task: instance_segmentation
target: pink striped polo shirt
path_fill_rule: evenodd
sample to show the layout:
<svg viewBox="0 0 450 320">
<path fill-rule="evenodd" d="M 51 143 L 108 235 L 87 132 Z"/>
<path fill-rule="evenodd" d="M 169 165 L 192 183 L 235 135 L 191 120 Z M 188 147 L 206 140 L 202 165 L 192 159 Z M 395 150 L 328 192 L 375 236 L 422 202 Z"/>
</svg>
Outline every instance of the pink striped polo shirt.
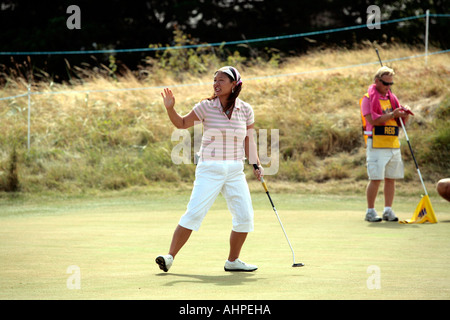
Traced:
<svg viewBox="0 0 450 320">
<path fill-rule="evenodd" d="M 230 120 L 225 114 L 218 98 L 211 100 L 204 100 L 194 106 L 193 110 L 197 116 L 203 123 L 203 133 L 200 153 L 199 153 L 201 160 L 241 160 L 245 159 L 245 144 L 244 140 L 247 135 L 247 126 L 254 124 L 254 115 L 252 107 L 247 103 L 237 98 L 235 102 L 235 106 Z"/>
</svg>

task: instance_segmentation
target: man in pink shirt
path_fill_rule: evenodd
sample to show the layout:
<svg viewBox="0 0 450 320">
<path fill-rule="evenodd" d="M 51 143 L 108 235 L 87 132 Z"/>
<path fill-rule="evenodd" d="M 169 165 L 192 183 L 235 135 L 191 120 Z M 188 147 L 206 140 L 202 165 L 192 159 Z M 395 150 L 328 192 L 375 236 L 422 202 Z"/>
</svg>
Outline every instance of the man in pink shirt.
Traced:
<svg viewBox="0 0 450 320">
<path fill-rule="evenodd" d="M 372 222 L 380 222 L 382 219 L 386 221 L 399 221 L 392 209 L 395 191 L 395 179 L 403 179 L 404 175 L 404 169 L 400 149 L 400 143 L 398 138 L 399 128 L 399 118 L 402 117 L 404 122 L 407 122 L 408 115 L 404 110 L 409 107 L 401 107 L 396 96 L 390 91 L 390 87 L 394 84 L 393 79 L 395 73 L 391 68 L 385 67 L 381 67 L 376 73 L 374 79 L 374 83 L 369 87 L 368 92 L 361 100 L 361 112 L 364 118 L 363 124 L 365 124 L 364 133 L 367 142 L 366 156 L 369 181 L 366 191 L 367 203 L 368 207 L 366 213 L 365 220 Z M 379 186 L 384 179 L 384 190 L 385 206 L 382 218 L 380 218 L 374 208 Z"/>
</svg>

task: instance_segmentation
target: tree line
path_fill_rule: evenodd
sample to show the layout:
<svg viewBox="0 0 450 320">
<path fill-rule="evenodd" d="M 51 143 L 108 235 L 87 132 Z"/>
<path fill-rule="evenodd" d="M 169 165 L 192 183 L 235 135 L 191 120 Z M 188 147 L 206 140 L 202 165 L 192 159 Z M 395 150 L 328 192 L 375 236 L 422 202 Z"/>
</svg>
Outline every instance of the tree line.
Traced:
<svg viewBox="0 0 450 320">
<path fill-rule="evenodd" d="M 445 0 L 407 0 L 390 2 L 363 0 L 326 0 L 304 1 L 280 0 L 162 0 L 129 1 L 115 0 L 35 1 L 31 0 L 0 0 L 0 52 L 21 51 L 57 51 L 144 48 L 155 44 L 174 45 L 173 33 L 176 28 L 201 43 L 241 40 L 291 34 L 365 24 L 367 19 L 367 8 L 372 5 L 380 7 L 381 21 L 423 14 L 428 9 L 433 13 L 449 13 L 449 2 Z M 424 20 L 418 19 L 402 23 L 385 25 L 378 29 L 363 28 L 351 31 L 278 41 L 254 43 L 233 48 L 244 55 L 249 55 L 268 47 L 273 48 L 287 55 L 301 53 L 315 47 L 328 46 L 352 47 L 364 40 L 375 41 L 395 41 L 412 44 L 423 44 L 424 34 Z M 103 54 L 91 57 L 84 55 L 56 56 L 0 56 L 0 72 L 4 74 L 16 65 L 26 62 L 51 74 L 64 74 L 68 62 L 77 65 L 91 58 L 106 64 L 111 56 Z M 450 36 L 450 18 L 432 20 L 433 31 L 432 44 L 444 49 L 448 48 Z M 120 61 L 130 68 L 136 68 L 149 53 L 115 54 L 115 60 Z M 66 11 L 71 4 L 80 8 L 80 29 L 68 28 L 68 20 L 72 14 Z"/>
</svg>

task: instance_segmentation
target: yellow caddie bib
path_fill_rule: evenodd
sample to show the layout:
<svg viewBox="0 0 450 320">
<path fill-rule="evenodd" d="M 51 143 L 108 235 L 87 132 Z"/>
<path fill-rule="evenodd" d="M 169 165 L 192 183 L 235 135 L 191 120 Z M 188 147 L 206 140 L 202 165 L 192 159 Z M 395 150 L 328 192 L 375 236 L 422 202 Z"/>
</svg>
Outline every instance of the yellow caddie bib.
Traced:
<svg viewBox="0 0 450 320">
<path fill-rule="evenodd" d="M 384 126 L 374 126 L 372 130 L 372 148 L 400 148 L 400 145 L 398 137 L 399 129 L 397 122 L 393 119 L 391 119 L 386 122 Z M 383 114 L 393 111 L 389 100 L 383 100 L 379 99 L 380 103 Z"/>
<path fill-rule="evenodd" d="M 366 123 L 365 118 L 362 113 L 362 97 L 360 100 L 360 108 L 364 138 L 367 145 L 367 140 L 370 136 L 372 139 L 372 148 L 400 148 L 400 145 L 398 137 L 399 129 L 397 122 L 393 118 L 387 121 L 384 126 L 374 126 L 371 132 L 366 130 Z M 383 114 L 394 111 L 393 110 L 389 100 L 383 100 L 379 99 L 380 103 Z M 369 99 L 369 95 L 366 92 L 365 96 Z"/>
</svg>

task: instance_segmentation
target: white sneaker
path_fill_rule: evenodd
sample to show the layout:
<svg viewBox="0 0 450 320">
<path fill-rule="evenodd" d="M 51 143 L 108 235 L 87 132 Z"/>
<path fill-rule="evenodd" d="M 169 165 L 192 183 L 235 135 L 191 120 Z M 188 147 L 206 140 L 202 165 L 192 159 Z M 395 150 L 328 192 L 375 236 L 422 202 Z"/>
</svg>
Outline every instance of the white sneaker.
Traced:
<svg viewBox="0 0 450 320">
<path fill-rule="evenodd" d="M 366 221 L 373 222 L 380 222 L 383 220 L 376 214 L 378 213 L 374 210 L 367 210 L 365 218 Z"/>
<path fill-rule="evenodd" d="M 388 221 L 398 221 L 398 219 L 396 215 L 395 214 L 392 209 L 385 210 L 382 216 L 383 220 Z"/>
<path fill-rule="evenodd" d="M 258 267 L 254 265 L 247 264 L 244 262 L 238 259 L 234 260 L 236 261 L 231 262 L 227 260 L 225 263 L 224 269 L 225 271 L 238 272 L 238 271 L 245 272 L 250 272 L 254 271 L 258 269 Z"/>
<path fill-rule="evenodd" d="M 173 259 L 172 255 L 160 255 L 155 259 L 156 263 L 160 266 L 158 267 L 165 272 L 168 272 L 173 263 Z"/>
</svg>

